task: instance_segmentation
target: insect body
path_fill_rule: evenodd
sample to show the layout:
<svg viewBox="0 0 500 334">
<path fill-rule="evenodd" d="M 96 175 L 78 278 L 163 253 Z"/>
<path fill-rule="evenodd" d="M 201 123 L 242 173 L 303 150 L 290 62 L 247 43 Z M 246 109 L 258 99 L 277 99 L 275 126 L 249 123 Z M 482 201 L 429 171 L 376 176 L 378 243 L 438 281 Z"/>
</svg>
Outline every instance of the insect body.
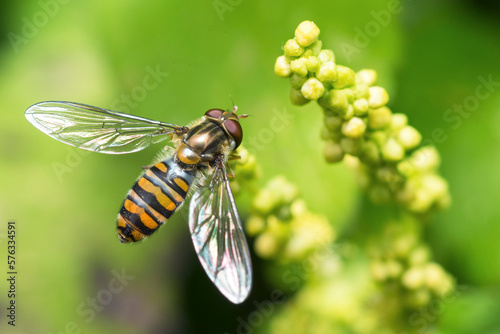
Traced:
<svg viewBox="0 0 500 334">
<path fill-rule="evenodd" d="M 252 269 L 248 247 L 230 187 L 225 165 L 230 153 L 240 145 L 242 138 L 242 131 L 236 109 L 229 111 L 214 109 L 207 111 L 204 116 L 189 128 L 72 102 L 49 101 L 38 103 L 28 108 L 25 114 L 28 120 L 41 131 L 60 141 L 73 146 L 92 151 L 111 154 L 118 154 L 136 152 L 154 143 L 170 138 L 176 147 L 170 156 L 165 156 L 145 171 L 129 191 L 118 215 L 117 223 L 119 240 L 123 243 L 139 241 L 155 232 L 175 211 L 192 192 L 189 210 L 189 226 L 194 246 L 200 261 L 209 277 L 223 294 L 234 303 L 241 303 L 248 296 L 252 282 Z"/>
</svg>

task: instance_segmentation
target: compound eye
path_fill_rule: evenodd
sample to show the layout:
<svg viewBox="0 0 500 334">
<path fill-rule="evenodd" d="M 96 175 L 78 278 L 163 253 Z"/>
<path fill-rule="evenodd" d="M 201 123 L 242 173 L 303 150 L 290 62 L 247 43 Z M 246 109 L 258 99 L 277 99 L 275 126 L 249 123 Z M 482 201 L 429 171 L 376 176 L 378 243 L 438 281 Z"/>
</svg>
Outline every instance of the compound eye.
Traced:
<svg viewBox="0 0 500 334">
<path fill-rule="evenodd" d="M 219 119 L 222 115 L 224 112 L 223 110 L 219 109 L 209 109 L 204 115 L 215 119 Z"/>
<path fill-rule="evenodd" d="M 241 126 L 239 122 L 235 120 L 229 119 L 224 122 L 223 125 L 227 131 L 233 138 L 235 142 L 235 146 L 234 149 L 236 149 L 241 144 L 242 138 L 243 135 Z"/>
</svg>

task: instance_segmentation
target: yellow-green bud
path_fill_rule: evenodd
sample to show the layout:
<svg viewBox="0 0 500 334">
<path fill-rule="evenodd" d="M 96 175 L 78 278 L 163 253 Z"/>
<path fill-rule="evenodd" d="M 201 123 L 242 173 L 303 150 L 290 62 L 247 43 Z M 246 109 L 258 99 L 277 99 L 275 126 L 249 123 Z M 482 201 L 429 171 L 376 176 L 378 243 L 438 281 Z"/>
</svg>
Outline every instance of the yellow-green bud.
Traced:
<svg viewBox="0 0 500 334">
<path fill-rule="evenodd" d="M 308 57 L 306 62 L 306 66 L 309 72 L 314 72 L 312 73 L 318 72 L 321 66 L 321 62 L 319 60 L 316 56 L 312 56 Z"/>
<path fill-rule="evenodd" d="M 317 71 L 316 76 L 319 80 L 326 83 L 328 82 L 332 82 L 336 80 L 337 80 L 337 67 L 334 62 L 327 62 L 322 64 L 319 70 Z"/>
<path fill-rule="evenodd" d="M 347 137 L 343 137 L 340 142 L 340 145 L 343 151 L 348 154 L 354 155 L 356 156 L 360 154 L 362 146 L 362 141 L 359 139 L 352 139 Z"/>
<path fill-rule="evenodd" d="M 355 98 L 357 99 L 368 98 L 369 96 L 369 87 L 367 84 L 363 83 L 357 83 L 355 87 Z"/>
<path fill-rule="evenodd" d="M 399 276 L 400 276 L 403 271 L 403 266 L 397 261 L 393 260 L 389 260 L 386 264 L 386 269 L 389 277 L 395 278 Z"/>
<path fill-rule="evenodd" d="M 293 73 L 290 77 L 290 84 L 292 88 L 296 89 L 300 89 L 305 82 L 307 81 L 307 77 L 303 77 Z"/>
<path fill-rule="evenodd" d="M 314 78 L 309 78 L 302 86 L 301 90 L 302 94 L 306 99 L 311 100 L 316 100 L 321 97 L 324 93 L 325 90 L 323 85 L 318 79 Z"/>
<path fill-rule="evenodd" d="M 252 215 L 246 222 L 245 229 L 248 235 L 253 236 L 255 236 L 262 232 L 265 228 L 265 220 L 262 218 L 258 216 Z"/>
<path fill-rule="evenodd" d="M 388 135 L 385 131 L 373 131 L 371 137 L 372 140 L 377 144 L 379 148 L 382 148 L 383 146 L 386 142 L 387 141 Z"/>
<path fill-rule="evenodd" d="M 267 214 L 272 210 L 275 203 L 276 202 L 274 194 L 273 194 L 269 191 L 267 189 L 263 189 L 255 196 L 252 202 L 252 206 L 260 213 L 263 214 Z"/>
<path fill-rule="evenodd" d="M 319 102 L 327 108 L 333 111 L 343 115 L 346 113 L 349 105 L 348 100 L 345 93 L 341 90 L 331 90 L 329 93 L 324 95 Z"/>
<path fill-rule="evenodd" d="M 368 103 L 368 101 L 364 98 L 360 98 L 362 99 L 358 99 L 353 102 L 354 114 L 356 116 L 365 116 L 367 113 L 369 108 Z"/>
<path fill-rule="evenodd" d="M 357 76 L 358 80 L 365 83 L 369 86 L 373 86 L 376 83 L 377 79 L 377 74 L 375 70 L 368 69 L 364 69 L 357 72 Z"/>
<path fill-rule="evenodd" d="M 391 122 L 390 125 L 391 129 L 396 131 L 401 129 L 408 124 L 408 119 L 406 115 L 404 114 L 398 113 L 394 113 L 392 116 Z"/>
<path fill-rule="evenodd" d="M 289 39 L 285 44 L 284 48 L 284 52 L 285 56 L 296 57 L 301 56 L 304 52 L 304 48 L 298 44 L 296 40 L 294 39 Z"/>
<path fill-rule="evenodd" d="M 332 50 L 326 49 L 322 50 L 321 50 L 318 56 L 318 59 L 322 62 L 320 63 L 335 62 L 335 56 Z"/>
<path fill-rule="evenodd" d="M 311 55 L 314 56 L 318 56 L 321 50 L 322 46 L 322 42 L 319 40 L 310 45 L 307 49 L 311 51 Z"/>
<path fill-rule="evenodd" d="M 338 130 L 341 128 L 343 121 L 344 120 L 340 117 L 335 115 L 325 115 L 324 122 L 325 125 L 327 129 L 332 130 Z"/>
<path fill-rule="evenodd" d="M 345 120 L 349 120 L 354 117 L 354 109 L 352 105 L 350 103 L 345 111 L 345 115 L 344 113 L 343 118 Z"/>
<path fill-rule="evenodd" d="M 430 196 L 437 199 L 444 196 L 448 193 L 448 183 L 440 176 L 436 174 L 427 174 L 422 177 L 422 186 L 426 189 Z"/>
<path fill-rule="evenodd" d="M 402 279 L 402 284 L 409 289 L 414 290 L 415 290 L 424 286 L 425 282 L 425 271 L 420 267 L 411 267 L 403 274 Z"/>
<path fill-rule="evenodd" d="M 281 56 L 276 59 L 274 70 L 275 74 L 280 77 L 285 78 L 291 75 L 291 70 L 290 65 L 286 59 L 285 56 Z"/>
<path fill-rule="evenodd" d="M 295 31 L 295 38 L 301 46 L 306 47 L 317 41 L 320 31 L 318 27 L 311 21 L 303 21 L 299 25 Z"/>
<path fill-rule="evenodd" d="M 357 117 L 353 117 L 342 125 L 342 132 L 345 136 L 353 139 L 360 138 L 364 134 L 366 130 L 366 126 L 365 122 L 361 119 Z"/>
<path fill-rule="evenodd" d="M 379 108 L 384 106 L 388 103 L 389 99 L 389 96 L 387 92 L 384 88 L 378 86 L 374 86 L 369 88 L 369 100 L 368 100 L 370 108 L 375 108 L 373 109 Z"/>
<path fill-rule="evenodd" d="M 291 71 L 295 73 L 300 76 L 305 77 L 308 73 L 306 63 L 306 58 L 297 58 L 299 59 L 292 60 L 290 63 L 290 65 Z"/>
<path fill-rule="evenodd" d="M 339 65 L 336 66 L 336 67 L 338 75 L 337 79 L 333 84 L 334 89 L 339 89 L 352 86 L 355 84 L 355 72 L 351 69 L 345 66 Z"/>
<path fill-rule="evenodd" d="M 275 255 L 278 251 L 278 242 L 273 234 L 269 232 L 265 232 L 260 234 L 255 241 L 255 245 L 254 248 L 256 252 L 260 257 L 265 258 L 270 258 Z"/>
<path fill-rule="evenodd" d="M 325 146 L 324 151 L 325 160 L 330 163 L 333 163 L 342 161 L 344 157 L 344 152 L 341 147 L 339 143 L 330 140 L 328 141 L 327 141 Z"/>
<path fill-rule="evenodd" d="M 381 129 L 385 127 L 390 123 L 392 114 L 390 110 L 386 107 L 380 107 L 382 108 L 373 109 L 369 109 L 368 112 L 368 124 L 369 128 L 374 129 L 374 130 Z"/>
<path fill-rule="evenodd" d="M 412 251 L 408 259 L 410 266 L 422 265 L 428 261 L 430 257 L 430 253 L 429 249 L 425 246 L 419 246 Z"/>
<path fill-rule="evenodd" d="M 409 150 L 414 148 L 418 146 L 421 142 L 422 138 L 420 134 L 414 127 L 406 125 L 399 132 L 397 136 L 399 142 L 403 147 L 405 150 Z"/>
<path fill-rule="evenodd" d="M 290 95 L 291 102 L 296 105 L 303 105 L 309 102 L 311 101 L 307 99 L 302 95 L 302 93 L 300 89 L 297 89 L 291 88 Z"/>
<path fill-rule="evenodd" d="M 361 157 L 363 161 L 370 163 L 378 163 L 380 160 L 380 152 L 378 147 L 376 143 L 371 140 L 367 140 L 363 146 L 362 156 Z"/>
<path fill-rule="evenodd" d="M 382 148 L 382 155 L 385 160 L 390 161 L 398 161 L 404 158 L 404 156 L 405 152 L 403 148 L 395 139 L 391 138 L 389 138 Z"/>
<path fill-rule="evenodd" d="M 440 162 L 440 158 L 438 153 L 434 146 L 426 146 L 421 148 L 420 148 L 412 154 L 411 159 L 411 164 L 413 168 L 419 171 L 423 172 L 435 170 L 439 166 Z"/>
</svg>

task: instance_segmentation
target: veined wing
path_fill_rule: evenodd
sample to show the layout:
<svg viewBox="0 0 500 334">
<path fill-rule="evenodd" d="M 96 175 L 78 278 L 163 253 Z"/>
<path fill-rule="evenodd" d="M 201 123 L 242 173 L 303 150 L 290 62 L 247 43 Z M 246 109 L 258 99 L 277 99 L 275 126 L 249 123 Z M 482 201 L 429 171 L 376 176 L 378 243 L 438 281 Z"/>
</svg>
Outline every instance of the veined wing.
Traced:
<svg viewBox="0 0 500 334">
<path fill-rule="evenodd" d="M 143 149 L 152 144 L 169 138 L 168 134 L 173 133 L 181 134 L 187 132 L 187 128 L 175 125 L 108 110 L 79 103 L 59 101 L 48 101 L 35 104 L 26 110 L 25 115 L 29 122 L 46 134 L 64 143 L 86 150 L 111 154 L 119 154 L 135 152 Z"/>
<path fill-rule="evenodd" d="M 189 224 L 192 238 L 198 257 L 207 274 L 220 291 L 232 302 L 238 304 L 246 299 L 250 291 L 252 283 L 252 272 L 251 261 L 247 242 L 245 237 L 224 166 L 215 168 L 214 172 L 207 176 L 203 183 L 193 196 L 190 206 Z"/>
</svg>

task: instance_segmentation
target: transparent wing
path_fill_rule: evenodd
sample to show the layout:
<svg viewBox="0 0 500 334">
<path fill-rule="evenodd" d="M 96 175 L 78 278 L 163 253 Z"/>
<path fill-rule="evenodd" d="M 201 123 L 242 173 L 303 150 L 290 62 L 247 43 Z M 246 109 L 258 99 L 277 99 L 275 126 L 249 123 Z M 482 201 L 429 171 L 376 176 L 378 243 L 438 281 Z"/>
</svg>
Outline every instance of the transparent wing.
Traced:
<svg viewBox="0 0 500 334">
<path fill-rule="evenodd" d="M 135 152 L 143 149 L 152 144 L 169 138 L 168 134 L 175 132 L 179 134 L 186 132 L 187 128 L 175 125 L 108 110 L 88 105 L 78 103 L 58 101 L 48 101 L 35 104 L 26 110 L 25 115 L 29 122 L 46 134 L 64 143 L 86 150 L 111 154 L 119 154 Z"/>
<path fill-rule="evenodd" d="M 247 297 L 250 291 L 252 283 L 252 269 L 248 246 L 227 177 L 223 164 L 220 168 L 216 167 L 213 173 L 207 176 L 203 183 L 193 196 L 190 207 L 189 225 L 194 246 L 202 265 L 210 278 L 221 292 L 232 302 L 237 304 L 243 302 Z"/>
</svg>

